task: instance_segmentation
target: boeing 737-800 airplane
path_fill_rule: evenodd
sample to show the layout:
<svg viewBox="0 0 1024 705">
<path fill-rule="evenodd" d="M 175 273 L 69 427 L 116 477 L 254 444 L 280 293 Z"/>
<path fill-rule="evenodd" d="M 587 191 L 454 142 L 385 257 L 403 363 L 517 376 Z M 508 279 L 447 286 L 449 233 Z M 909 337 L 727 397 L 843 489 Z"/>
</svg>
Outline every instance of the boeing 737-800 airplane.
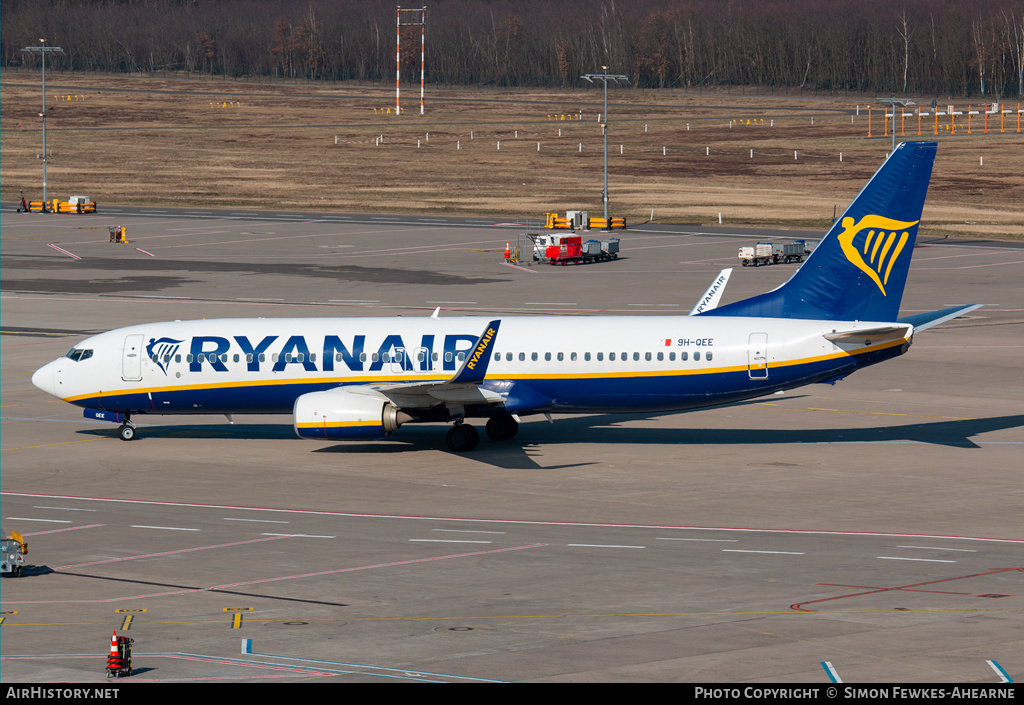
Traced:
<svg viewBox="0 0 1024 705">
<path fill-rule="evenodd" d="M 438 318 L 350 318 L 238 319 L 164 322 L 126 327 L 88 338 L 63 357 L 40 368 L 31 379 L 41 390 L 85 409 L 85 417 L 116 421 L 123 440 L 137 437 L 132 418 L 145 414 L 293 414 L 295 432 L 302 438 L 336 440 L 383 438 L 410 422 L 455 422 L 446 437 L 449 449 L 459 452 L 475 448 L 479 435 L 466 418 L 486 418 L 487 435 L 497 441 L 514 437 L 521 415 L 602 412 L 669 412 L 721 405 L 818 382 L 830 382 L 908 351 L 914 333 L 974 309 L 971 305 L 899 319 L 898 313 L 936 151 L 933 141 L 899 144 L 797 272 L 779 289 L 718 308 L 725 271 L 689 316 Z"/>
</svg>

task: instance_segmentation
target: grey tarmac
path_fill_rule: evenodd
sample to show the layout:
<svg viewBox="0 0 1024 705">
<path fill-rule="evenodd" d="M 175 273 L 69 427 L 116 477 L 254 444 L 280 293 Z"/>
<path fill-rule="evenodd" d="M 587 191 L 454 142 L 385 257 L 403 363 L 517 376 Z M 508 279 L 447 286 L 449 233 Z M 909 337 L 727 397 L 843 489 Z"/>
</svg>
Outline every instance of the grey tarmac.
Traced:
<svg viewBox="0 0 1024 705">
<path fill-rule="evenodd" d="M 351 214 L 120 211 L 80 217 L 0 212 L 0 393 L 0 521 L 28 538 L 30 570 L 2 581 L 2 682 L 102 682 L 111 631 L 135 638 L 134 682 L 663 681 L 710 683 L 830 683 L 825 661 L 847 682 L 1000 682 L 991 659 L 1017 680 L 1024 678 L 1024 488 L 1020 472 L 1024 438 L 1024 299 L 1021 248 L 1015 243 L 920 239 L 903 303 L 904 315 L 972 302 L 986 307 L 916 336 L 909 354 L 842 380 L 723 408 L 675 415 L 527 417 L 513 442 L 489 442 L 462 456 L 445 451 L 443 425 L 406 426 L 385 443 L 321 444 L 295 439 L 289 417 L 138 417 L 140 440 L 121 443 L 114 427 L 84 419 L 80 409 L 47 397 L 30 385 L 31 373 L 90 334 L 130 324 L 188 318 L 325 316 L 338 317 L 458 315 L 685 315 L 722 267 L 735 267 L 725 302 L 773 289 L 798 265 L 738 268 L 737 247 L 762 237 L 815 237 L 815 233 L 645 224 L 623 232 L 619 260 L 572 267 L 504 263 L 504 244 L 537 223 L 401 217 L 386 222 Z M 126 225 L 129 244 L 108 243 L 107 226 Z"/>
</svg>

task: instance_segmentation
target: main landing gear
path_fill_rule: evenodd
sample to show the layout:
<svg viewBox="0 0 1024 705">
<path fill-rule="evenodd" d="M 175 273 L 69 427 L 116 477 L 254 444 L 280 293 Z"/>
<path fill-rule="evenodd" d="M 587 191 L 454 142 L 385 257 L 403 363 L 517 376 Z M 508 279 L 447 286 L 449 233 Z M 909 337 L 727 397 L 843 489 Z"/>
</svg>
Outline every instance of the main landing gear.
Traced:
<svg viewBox="0 0 1024 705">
<path fill-rule="evenodd" d="M 479 434 L 476 428 L 471 425 L 464 423 L 463 419 L 458 419 L 446 435 L 446 443 L 449 450 L 456 453 L 461 453 L 471 451 L 479 444 Z M 500 414 L 491 417 L 487 422 L 485 430 L 489 438 L 494 441 L 510 440 L 518 433 L 519 423 L 509 414 Z"/>
<path fill-rule="evenodd" d="M 459 420 L 448 432 L 446 436 L 446 444 L 450 451 L 458 453 L 463 452 L 468 452 L 477 446 L 479 439 L 479 434 L 476 428 Z"/>
</svg>

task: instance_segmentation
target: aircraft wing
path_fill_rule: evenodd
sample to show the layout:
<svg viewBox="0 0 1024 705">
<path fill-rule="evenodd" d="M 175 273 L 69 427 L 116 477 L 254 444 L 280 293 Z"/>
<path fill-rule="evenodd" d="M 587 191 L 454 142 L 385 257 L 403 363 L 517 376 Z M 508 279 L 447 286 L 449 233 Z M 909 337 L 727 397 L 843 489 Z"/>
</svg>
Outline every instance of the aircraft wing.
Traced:
<svg viewBox="0 0 1024 705">
<path fill-rule="evenodd" d="M 491 404 L 505 402 L 504 396 L 480 386 L 485 378 L 500 323 L 500 319 L 489 322 L 487 326 L 455 375 L 450 380 L 388 384 L 373 388 L 385 395 L 397 405 L 405 408 L 434 406 L 439 403 L 446 403 L 462 405 L 471 404 Z"/>
</svg>

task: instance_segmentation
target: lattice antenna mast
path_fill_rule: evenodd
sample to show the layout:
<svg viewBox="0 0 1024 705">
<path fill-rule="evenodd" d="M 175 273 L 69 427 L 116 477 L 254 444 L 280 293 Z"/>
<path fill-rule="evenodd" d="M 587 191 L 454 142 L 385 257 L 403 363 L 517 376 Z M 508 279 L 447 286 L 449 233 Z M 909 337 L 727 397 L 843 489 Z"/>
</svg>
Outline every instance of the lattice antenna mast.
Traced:
<svg viewBox="0 0 1024 705">
<path fill-rule="evenodd" d="M 424 114 L 425 55 L 425 17 L 426 7 L 418 8 L 402 8 L 397 5 L 396 14 L 396 114 L 401 114 L 400 100 L 401 62 L 401 26 L 420 26 L 421 30 L 421 80 L 420 103 L 420 114 Z M 415 14 L 409 15 L 403 20 L 403 13 L 420 13 L 417 20 Z"/>
</svg>

